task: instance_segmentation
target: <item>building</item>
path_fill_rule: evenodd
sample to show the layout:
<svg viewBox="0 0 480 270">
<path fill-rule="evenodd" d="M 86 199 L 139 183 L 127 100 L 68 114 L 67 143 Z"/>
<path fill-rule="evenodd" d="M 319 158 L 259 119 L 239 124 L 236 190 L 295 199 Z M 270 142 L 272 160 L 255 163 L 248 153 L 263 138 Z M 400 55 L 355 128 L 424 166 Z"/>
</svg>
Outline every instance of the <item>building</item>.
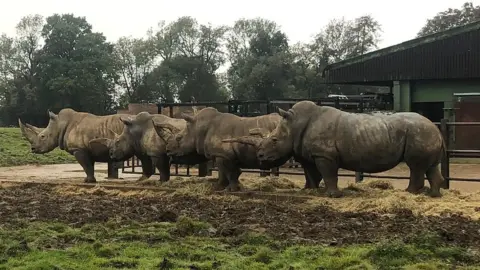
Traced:
<svg viewBox="0 0 480 270">
<path fill-rule="evenodd" d="M 480 121 L 480 104 L 477 100 L 474 105 L 468 105 L 470 98 L 463 97 L 462 105 L 458 103 L 458 96 L 454 93 L 480 93 L 480 21 L 423 37 L 407 41 L 397 45 L 385 48 L 329 65 L 322 72 L 327 84 L 347 84 L 389 86 L 393 95 L 395 111 L 415 111 L 421 113 L 433 121 L 440 121 L 442 117 L 452 118 L 458 121 Z M 469 120 L 458 119 L 467 117 Z"/>
</svg>

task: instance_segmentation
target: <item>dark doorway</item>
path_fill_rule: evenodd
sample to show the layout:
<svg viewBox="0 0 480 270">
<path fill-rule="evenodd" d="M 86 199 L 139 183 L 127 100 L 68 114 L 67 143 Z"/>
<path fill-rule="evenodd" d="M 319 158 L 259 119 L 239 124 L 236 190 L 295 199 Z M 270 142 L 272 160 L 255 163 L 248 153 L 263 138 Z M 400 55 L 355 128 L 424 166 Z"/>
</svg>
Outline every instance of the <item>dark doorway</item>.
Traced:
<svg viewBox="0 0 480 270">
<path fill-rule="evenodd" d="M 440 122 L 441 120 L 444 116 L 443 107 L 444 109 L 444 102 L 420 102 L 416 103 L 412 103 L 412 111 L 421 114 L 433 122 Z"/>
</svg>

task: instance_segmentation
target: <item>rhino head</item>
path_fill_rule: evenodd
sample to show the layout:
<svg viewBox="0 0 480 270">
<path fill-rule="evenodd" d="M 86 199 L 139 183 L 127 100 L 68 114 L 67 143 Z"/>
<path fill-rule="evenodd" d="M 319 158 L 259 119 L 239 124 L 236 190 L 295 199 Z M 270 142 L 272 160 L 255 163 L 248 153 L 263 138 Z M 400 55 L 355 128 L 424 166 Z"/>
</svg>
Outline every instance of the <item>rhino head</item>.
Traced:
<svg viewBox="0 0 480 270">
<path fill-rule="evenodd" d="M 257 157 L 260 162 L 271 162 L 282 159 L 292 153 L 293 149 L 293 142 L 290 130 L 290 123 L 293 119 L 293 111 L 285 111 L 278 107 L 278 112 L 282 117 L 282 119 L 273 131 L 271 132 L 261 128 L 257 128 L 249 130 L 250 135 L 231 139 L 221 140 L 225 143 L 231 143 L 233 142 L 247 144 L 255 146 L 257 150 Z"/>
<path fill-rule="evenodd" d="M 153 116 L 147 112 L 142 112 L 134 116 L 128 116 L 130 117 L 123 116 L 119 118 L 123 123 L 125 125 L 123 130 L 120 135 L 116 135 L 114 140 L 112 141 L 110 149 L 110 158 L 117 160 L 121 160 L 128 156 L 132 155 L 139 146 L 141 140 L 145 130 L 147 130 L 148 126 L 151 122 Z"/>
<path fill-rule="evenodd" d="M 161 139 L 165 142 L 166 149 L 166 153 L 170 156 L 175 156 L 177 152 L 178 152 L 180 147 L 179 147 L 176 135 L 177 134 L 181 133 L 184 129 L 180 129 L 173 125 L 169 123 L 167 123 L 158 119 L 153 119 L 152 121 L 156 132 Z"/>
<path fill-rule="evenodd" d="M 95 156 L 101 156 L 105 154 L 106 153 L 108 153 L 111 158 L 115 161 L 120 161 L 124 159 L 120 159 L 112 158 L 111 155 L 112 148 L 114 147 L 114 139 L 110 139 L 112 138 L 116 138 L 120 135 L 114 131 L 108 128 L 107 132 L 111 134 L 106 136 L 108 137 L 103 138 L 99 138 L 93 139 L 89 141 L 89 149 L 91 153 Z"/>
<path fill-rule="evenodd" d="M 186 122 L 186 127 L 182 129 L 176 127 L 169 123 L 154 121 L 154 126 L 157 133 L 166 143 L 166 152 L 168 156 L 173 157 L 180 157 L 190 155 L 196 151 L 195 136 L 195 123 L 196 121 L 195 116 L 186 113 L 182 113 L 181 116 Z"/>
<path fill-rule="evenodd" d="M 20 128 L 23 136 L 30 142 L 31 148 L 32 153 L 43 154 L 51 151 L 55 149 L 60 144 L 59 139 L 61 131 L 61 124 L 59 119 L 57 115 L 50 111 L 48 111 L 49 118 L 49 122 L 46 128 L 40 128 L 27 124 L 23 124 L 20 119 L 18 119 Z"/>
</svg>

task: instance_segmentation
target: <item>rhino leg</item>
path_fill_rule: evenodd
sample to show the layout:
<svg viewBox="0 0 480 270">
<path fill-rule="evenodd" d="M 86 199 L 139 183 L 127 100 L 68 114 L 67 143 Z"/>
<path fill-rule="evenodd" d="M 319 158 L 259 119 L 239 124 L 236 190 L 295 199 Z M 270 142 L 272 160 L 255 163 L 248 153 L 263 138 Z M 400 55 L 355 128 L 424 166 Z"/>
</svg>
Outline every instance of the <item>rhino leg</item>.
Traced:
<svg viewBox="0 0 480 270">
<path fill-rule="evenodd" d="M 226 160 L 222 158 L 217 158 L 216 161 L 219 171 L 226 175 L 225 176 L 225 177 L 228 181 L 228 186 L 226 187 L 226 191 L 232 192 L 241 190 L 241 188 L 238 179 L 241 173 L 241 170 L 237 167 L 233 166 L 230 161 Z M 219 181 L 226 181 L 223 179 L 219 178 Z"/>
<path fill-rule="evenodd" d="M 241 174 L 241 169 L 239 168 L 233 168 L 229 171 L 228 176 L 229 184 L 226 189 L 226 190 L 231 192 L 240 191 L 241 189 L 239 181 L 239 177 Z"/>
<path fill-rule="evenodd" d="M 88 151 L 82 150 L 78 150 L 74 152 L 74 156 L 79 163 L 82 167 L 86 174 L 86 176 L 84 180 L 84 182 L 89 183 L 94 183 L 96 182 L 96 178 L 94 176 L 94 162 L 93 160 L 87 152 Z"/>
<path fill-rule="evenodd" d="M 320 183 L 322 179 L 322 176 L 314 164 L 310 163 L 301 163 L 302 167 L 304 170 L 305 178 L 306 182 L 304 188 L 305 189 L 311 189 L 318 188 Z"/>
<path fill-rule="evenodd" d="M 315 159 L 315 164 L 318 170 L 323 177 L 325 182 L 326 188 L 326 192 L 327 196 L 334 198 L 342 197 L 343 196 L 342 192 L 338 188 L 338 166 L 335 162 L 331 160 L 326 158 L 319 157 Z"/>
<path fill-rule="evenodd" d="M 158 170 L 160 175 L 160 177 L 159 181 L 164 182 L 165 182 L 169 181 L 170 177 L 170 159 L 168 158 L 169 157 L 165 155 L 161 157 L 152 157 L 153 163 L 154 161 L 155 166 Z"/>
<path fill-rule="evenodd" d="M 430 196 L 433 197 L 441 197 L 440 188 L 444 181 L 444 179 L 440 171 L 440 169 L 438 165 L 430 167 L 427 171 L 426 175 L 430 185 Z"/>
<path fill-rule="evenodd" d="M 137 157 L 141 160 L 142 174 L 137 181 L 142 181 L 147 179 L 151 177 L 151 175 L 153 175 L 155 171 L 154 170 L 153 162 L 151 158 L 147 156 L 140 156 L 142 157 Z"/>
<path fill-rule="evenodd" d="M 425 170 L 421 169 L 416 166 L 410 166 L 410 177 L 409 184 L 406 190 L 408 192 L 413 194 L 417 194 L 421 192 L 425 185 L 424 175 L 426 174 Z"/>
<path fill-rule="evenodd" d="M 228 185 L 229 183 L 227 175 L 225 172 L 226 171 L 219 168 L 218 175 L 218 181 L 215 185 L 215 190 L 221 190 L 225 189 Z"/>
</svg>

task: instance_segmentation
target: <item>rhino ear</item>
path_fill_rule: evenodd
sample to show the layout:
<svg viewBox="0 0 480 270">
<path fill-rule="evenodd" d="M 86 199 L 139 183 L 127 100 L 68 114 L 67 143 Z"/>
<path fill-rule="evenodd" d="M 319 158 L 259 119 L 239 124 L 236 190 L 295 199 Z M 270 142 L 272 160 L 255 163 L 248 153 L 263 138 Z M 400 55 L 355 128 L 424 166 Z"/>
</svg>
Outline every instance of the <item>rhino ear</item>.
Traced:
<svg viewBox="0 0 480 270">
<path fill-rule="evenodd" d="M 104 155 L 109 152 L 110 147 L 112 140 L 107 138 L 96 138 L 98 139 L 93 139 L 89 141 L 89 148 L 93 155 Z"/>
<path fill-rule="evenodd" d="M 280 108 L 278 108 L 278 114 L 284 118 L 286 119 L 290 119 L 293 115 L 293 112 L 290 110 L 286 111 Z"/>
<path fill-rule="evenodd" d="M 257 137 L 249 136 L 242 136 L 242 137 L 227 139 L 223 139 L 222 142 L 225 143 L 239 143 L 244 144 L 251 145 L 255 146 L 258 145 L 261 139 Z"/>
<path fill-rule="evenodd" d="M 184 112 L 181 113 L 181 118 L 182 118 L 186 121 L 191 123 L 192 122 L 194 121 L 194 117 L 191 115 Z"/>
<path fill-rule="evenodd" d="M 50 119 L 54 121 L 58 119 L 58 115 L 55 114 L 49 110 L 47 111 Z"/>
</svg>

